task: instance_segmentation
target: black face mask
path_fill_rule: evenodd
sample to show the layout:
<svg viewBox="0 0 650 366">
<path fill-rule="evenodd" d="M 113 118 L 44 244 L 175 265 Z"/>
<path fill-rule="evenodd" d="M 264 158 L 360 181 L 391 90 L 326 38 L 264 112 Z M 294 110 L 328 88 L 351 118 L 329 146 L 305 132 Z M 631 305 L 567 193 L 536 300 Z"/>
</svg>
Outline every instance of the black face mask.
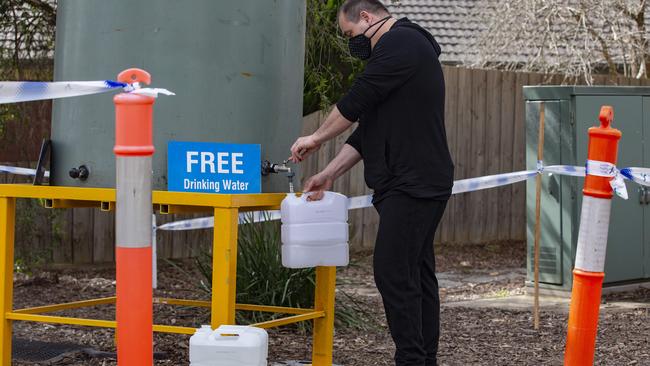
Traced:
<svg viewBox="0 0 650 366">
<path fill-rule="evenodd" d="M 383 25 L 392 16 L 388 16 L 370 25 L 363 33 L 356 36 L 350 38 L 348 42 L 350 54 L 354 57 L 364 60 L 370 58 L 372 50 L 371 42 L 371 38 L 378 32 L 381 26 L 377 28 L 373 34 L 369 37 L 364 36 L 369 29 L 380 23 Z"/>
</svg>

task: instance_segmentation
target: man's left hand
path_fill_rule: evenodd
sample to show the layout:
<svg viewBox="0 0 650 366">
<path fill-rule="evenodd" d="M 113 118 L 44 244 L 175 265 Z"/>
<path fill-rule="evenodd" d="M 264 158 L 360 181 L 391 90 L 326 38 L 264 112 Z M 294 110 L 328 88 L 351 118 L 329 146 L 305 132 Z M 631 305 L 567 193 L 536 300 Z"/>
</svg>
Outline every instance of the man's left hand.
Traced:
<svg viewBox="0 0 650 366">
<path fill-rule="evenodd" d="M 307 197 L 307 201 L 314 201 L 321 200 L 324 196 L 324 192 L 332 188 L 334 179 L 325 171 L 323 171 L 311 177 L 305 182 L 303 191 L 306 193 L 311 192 L 313 193 Z"/>
</svg>

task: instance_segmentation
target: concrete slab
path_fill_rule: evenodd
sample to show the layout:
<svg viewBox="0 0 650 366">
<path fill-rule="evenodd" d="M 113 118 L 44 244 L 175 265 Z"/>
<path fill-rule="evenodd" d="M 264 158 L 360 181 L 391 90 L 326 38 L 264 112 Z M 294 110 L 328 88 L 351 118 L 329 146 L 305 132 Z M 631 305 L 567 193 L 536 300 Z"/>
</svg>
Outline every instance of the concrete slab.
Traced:
<svg viewBox="0 0 650 366">
<path fill-rule="evenodd" d="M 602 296 L 617 293 L 633 291 L 641 289 L 650 289 L 650 282 L 634 282 L 636 283 L 612 284 L 607 284 L 602 289 Z M 562 297 L 571 298 L 571 291 L 568 290 L 544 287 L 544 283 L 540 287 L 540 296 Z M 525 283 L 525 293 L 532 295 L 534 292 L 534 286 L 532 281 L 526 280 Z"/>
<path fill-rule="evenodd" d="M 476 309 L 486 308 L 519 311 L 532 311 L 533 307 L 533 295 L 522 295 L 508 296 L 496 298 L 485 298 L 473 300 L 441 303 L 442 307 L 462 307 Z M 540 308 L 544 311 L 548 311 L 562 313 L 568 313 L 571 298 L 563 297 L 540 296 Z M 613 301 L 601 305 L 601 313 L 641 309 L 650 309 L 650 303 L 646 303 L 629 301 Z"/>
<path fill-rule="evenodd" d="M 471 284 L 476 285 L 514 279 L 523 279 L 526 274 L 526 270 L 523 268 L 507 268 L 496 271 L 477 270 L 442 272 L 436 274 L 440 288 L 452 289 Z"/>
</svg>

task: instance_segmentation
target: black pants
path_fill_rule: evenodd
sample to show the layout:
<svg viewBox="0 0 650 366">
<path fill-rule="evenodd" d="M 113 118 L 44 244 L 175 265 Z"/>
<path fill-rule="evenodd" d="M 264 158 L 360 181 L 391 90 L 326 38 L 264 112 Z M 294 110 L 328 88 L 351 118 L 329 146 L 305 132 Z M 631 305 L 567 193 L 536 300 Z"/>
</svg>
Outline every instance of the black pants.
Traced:
<svg viewBox="0 0 650 366">
<path fill-rule="evenodd" d="M 396 347 L 395 360 L 397 366 L 435 366 L 439 337 L 440 319 L 440 305 L 438 283 L 435 274 L 435 263 L 433 243 L 435 233 L 448 201 L 413 198 L 403 194 L 386 197 L 376 205 L 380 218 L 378 233 L 374 253 L 374 275 L 376 284 L 383 300 L 389 328 Z"/>
</svg>

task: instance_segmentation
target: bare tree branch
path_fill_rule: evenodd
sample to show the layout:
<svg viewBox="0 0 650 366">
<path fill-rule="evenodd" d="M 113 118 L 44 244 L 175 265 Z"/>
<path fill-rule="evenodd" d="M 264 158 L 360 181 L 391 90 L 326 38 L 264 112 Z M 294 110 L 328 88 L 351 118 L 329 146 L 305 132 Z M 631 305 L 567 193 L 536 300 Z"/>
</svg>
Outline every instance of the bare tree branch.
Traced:
<svg viewBox="0 0 650 366">
<path fill-rule="evenodd" d="M 24 3 L 39 11 L 43 16 L 46 23 L 51 27 L 55 27 L 56 23 L 56 3 L 51 1 L 35 0 L 23 0 L 23 4 Z"/>
<path fill-rule="evenodd" d="M 473 66 L 563 74 L 570 79 L 583 79 L 590 83 L 595 73 L 608 73 L 612 79 L 621 73 L 638 78 L 646 78 L 650 59 L 645 22 L 647 0 L 639 0 L 479 0 L 471 16 L 484 26 L 481 34 L 472 46 L 473 53 L 464 63 Z"/>
</svg>

